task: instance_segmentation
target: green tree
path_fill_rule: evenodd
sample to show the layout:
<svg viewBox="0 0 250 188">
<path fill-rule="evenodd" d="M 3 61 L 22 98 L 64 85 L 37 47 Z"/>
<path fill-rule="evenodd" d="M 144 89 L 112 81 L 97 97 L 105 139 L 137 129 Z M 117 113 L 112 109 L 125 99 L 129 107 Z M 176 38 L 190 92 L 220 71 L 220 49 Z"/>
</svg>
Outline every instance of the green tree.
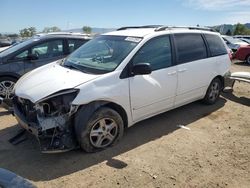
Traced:
<svg viewBox="0 0 250 188">
<path fill-rule="evenodd" d="M 42 32 L 45 33 L 54 32 L 58 32 L 62 30 L 58 27 L 56 26 L 52 26 L 54 27 L 45 27 Z"/>
<path fill-rule="evenodd" d="M 238 23 L 236 26 L 234 33 L 234 35 L 246 35 L 250 34 L 250 31 L 245 25 Z"/>
<path fill-rule="evenodd" d="M 92 28 L 88 26 L 83 26 L 83 28 L 82 29 L 84 33 L 90 34 L 92 32 Z"/>
<path fill-rule="evenodd" d="M 20 31 L 20 36 L 23 37 L 31 37 L 36 34 L 36 28 L 34 27 L 28 27 L 30 28 L 25 28 L 21 30 Z"/>
</svg>

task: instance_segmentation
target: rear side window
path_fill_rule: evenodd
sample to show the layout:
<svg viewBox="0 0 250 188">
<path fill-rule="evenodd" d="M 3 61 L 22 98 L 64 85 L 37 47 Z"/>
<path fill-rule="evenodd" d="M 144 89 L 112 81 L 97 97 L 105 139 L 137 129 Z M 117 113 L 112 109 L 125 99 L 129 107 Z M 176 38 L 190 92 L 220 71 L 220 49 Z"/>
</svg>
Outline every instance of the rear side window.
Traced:
<svg viewBox="0 0 250 188">
<path fill-rule="evenodd" d="M 165 36 L 163 36 L 151 39 L 140 49 L 134 57 L 133 60 L 133 64 L 145 63 L 149 63 L 151 66 L 152 70 L 156 70 L 166 68 L 171 66 L 172 65 L 171 46 L 169 35 Z"/>
<path fill-rule="evenodd" d="M 175 43 L 176 47 L 177 55 L 177 62 L 180 63 L 184 63 L 197 60 L 206 58 L 207 56 L 207 52 L 205 44 L 201 34 L 174 34 Z"/>
<path fill-rule="evenodd" d="M 70 53 L 71 53 L 81 46 L 82 45 L 87 42 L 86 40 L 82 40 L 78 39 L 80 40 L 74 39 L 68 39 L 69 54 Z"/>
<path fill-rule="evenodd" d="M 205 34 L 205 37 L 208 43 L 209 48 L 211 53 L 211 56 L 216 56 L 220 55 L 227 54 L 227 51 L 222 41 L 219 36 L 215 35 Z"/>
</svg>

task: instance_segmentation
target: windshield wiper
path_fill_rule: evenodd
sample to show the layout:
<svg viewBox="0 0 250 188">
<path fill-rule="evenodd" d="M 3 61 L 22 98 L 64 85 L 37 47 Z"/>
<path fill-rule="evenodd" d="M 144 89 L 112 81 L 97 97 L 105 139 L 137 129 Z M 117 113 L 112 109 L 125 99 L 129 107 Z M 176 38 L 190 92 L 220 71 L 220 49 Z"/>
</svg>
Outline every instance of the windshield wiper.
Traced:
<svg viewBox="0 0 250 188">
<path fill-rule="evenodd" d="M 65 64 L 64 62 L 63 66 L 68 68 L 77 70 L 81 71 L 81 69 L 76 66 L 77 65 L 71 64 Z"/>
</svg>

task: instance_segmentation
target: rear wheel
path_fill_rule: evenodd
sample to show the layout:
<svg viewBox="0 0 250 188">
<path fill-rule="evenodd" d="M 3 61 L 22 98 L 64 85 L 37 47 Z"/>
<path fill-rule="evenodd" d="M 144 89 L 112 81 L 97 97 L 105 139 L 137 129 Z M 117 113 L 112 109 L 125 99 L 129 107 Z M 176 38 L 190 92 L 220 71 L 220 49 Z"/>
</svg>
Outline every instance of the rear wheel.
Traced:
<svg viewBox="0 0 250 188">
<path fill-rule="evenodd" d="M 246 58 L 246 62 L 250 65 L 250 56 L 249 54 Z"/>
<path fill-rule="evenodd" d="M 222 89 L 222 83 L 220 79 L 219 78 L 215 78 L 211 83 L 208 88 L 205 96 L 203 100 L 204 103 L 207 104 L 214 104 L 218 99 Z"/>
<path fill-rule="evenodd" d="M 93 114 L 89 119 L 86 124 L 78 125 L 82 123 L 80 122 L 79 121 L 77 127 L 81 126 L 79 130 L 78 128 L 78 141 L 80 144 L 81 148 L 87 152 L 96 152 L 104 149 L 117 143 L 123 135 L 124 130 L 124 126 L 123 121 L 121 117 L 117 112 L 110 108 L 106 107 L 101 107 L 93 113 Z M 81 115 L 84 116 L 84 114 Z"/>
</svg>

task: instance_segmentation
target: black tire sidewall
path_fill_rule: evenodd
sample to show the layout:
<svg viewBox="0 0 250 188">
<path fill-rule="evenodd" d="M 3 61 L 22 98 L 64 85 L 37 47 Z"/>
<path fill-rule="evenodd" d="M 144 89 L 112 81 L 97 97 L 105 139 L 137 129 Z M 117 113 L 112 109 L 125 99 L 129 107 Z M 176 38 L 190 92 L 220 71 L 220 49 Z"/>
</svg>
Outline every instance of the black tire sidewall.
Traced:
<svg viewBox="0 0 250 188">
<path fill-rule="evenodd" d="M 246 62 L 249 66 L 250 64 L 250 56 L 249 54 L 246 58 Z"/>
<path fill-rule="evenodd" d="M 124 130 L 124 124 L 122 119 L 120 115 L 114 110 L 110 108 L 106 107 L 101 107 L 95 111 L 86 123 L 84 126 L 84 124 L 80 126 L 78 124 L 78 131 L 81 131 L 79 132 L 78 133 L 78 141 L 80 145 L 81 148 L 87 152 L 95 152 L 100 151 L 104 149 L 114 145 L 116 143 L 122 138 Z M 113 119 L 117 124 L 118 126 L 118 133 L 116 137 L 112 143 L 106 147 L 104 148 L 97 148 L 92 145 L 90 139 L 90 132 L 92 128 L 96 122 L 104 117 Z M 83 114 L 82 114 L 83 116 L 85 115 Z"/>
<path fill-rule="evenodd" d="M 205 96 L 203 100 L 203 101 L 205 104 L 209 104 L 210 105 L 215 103 L 219 98 L 221 91 L 222 87 L 222 83 L 220 79 L 218 78 L 214 78 L 216 79 L 213 79 L 208 88 Z M 216 99 L 214 100 L 210 100 L 209 96 L 211 89 L 212 86 L 216 81 L 219 85 L 219 93 Z"/>
<path fill-rule="evenodd" d="M 4 76 L 2 77 L 0 77 L 0 82 L 5 81 L 11 81 L 15 83 L 17 82 L 17 79 L 12 77 Z"/>
</svg>

